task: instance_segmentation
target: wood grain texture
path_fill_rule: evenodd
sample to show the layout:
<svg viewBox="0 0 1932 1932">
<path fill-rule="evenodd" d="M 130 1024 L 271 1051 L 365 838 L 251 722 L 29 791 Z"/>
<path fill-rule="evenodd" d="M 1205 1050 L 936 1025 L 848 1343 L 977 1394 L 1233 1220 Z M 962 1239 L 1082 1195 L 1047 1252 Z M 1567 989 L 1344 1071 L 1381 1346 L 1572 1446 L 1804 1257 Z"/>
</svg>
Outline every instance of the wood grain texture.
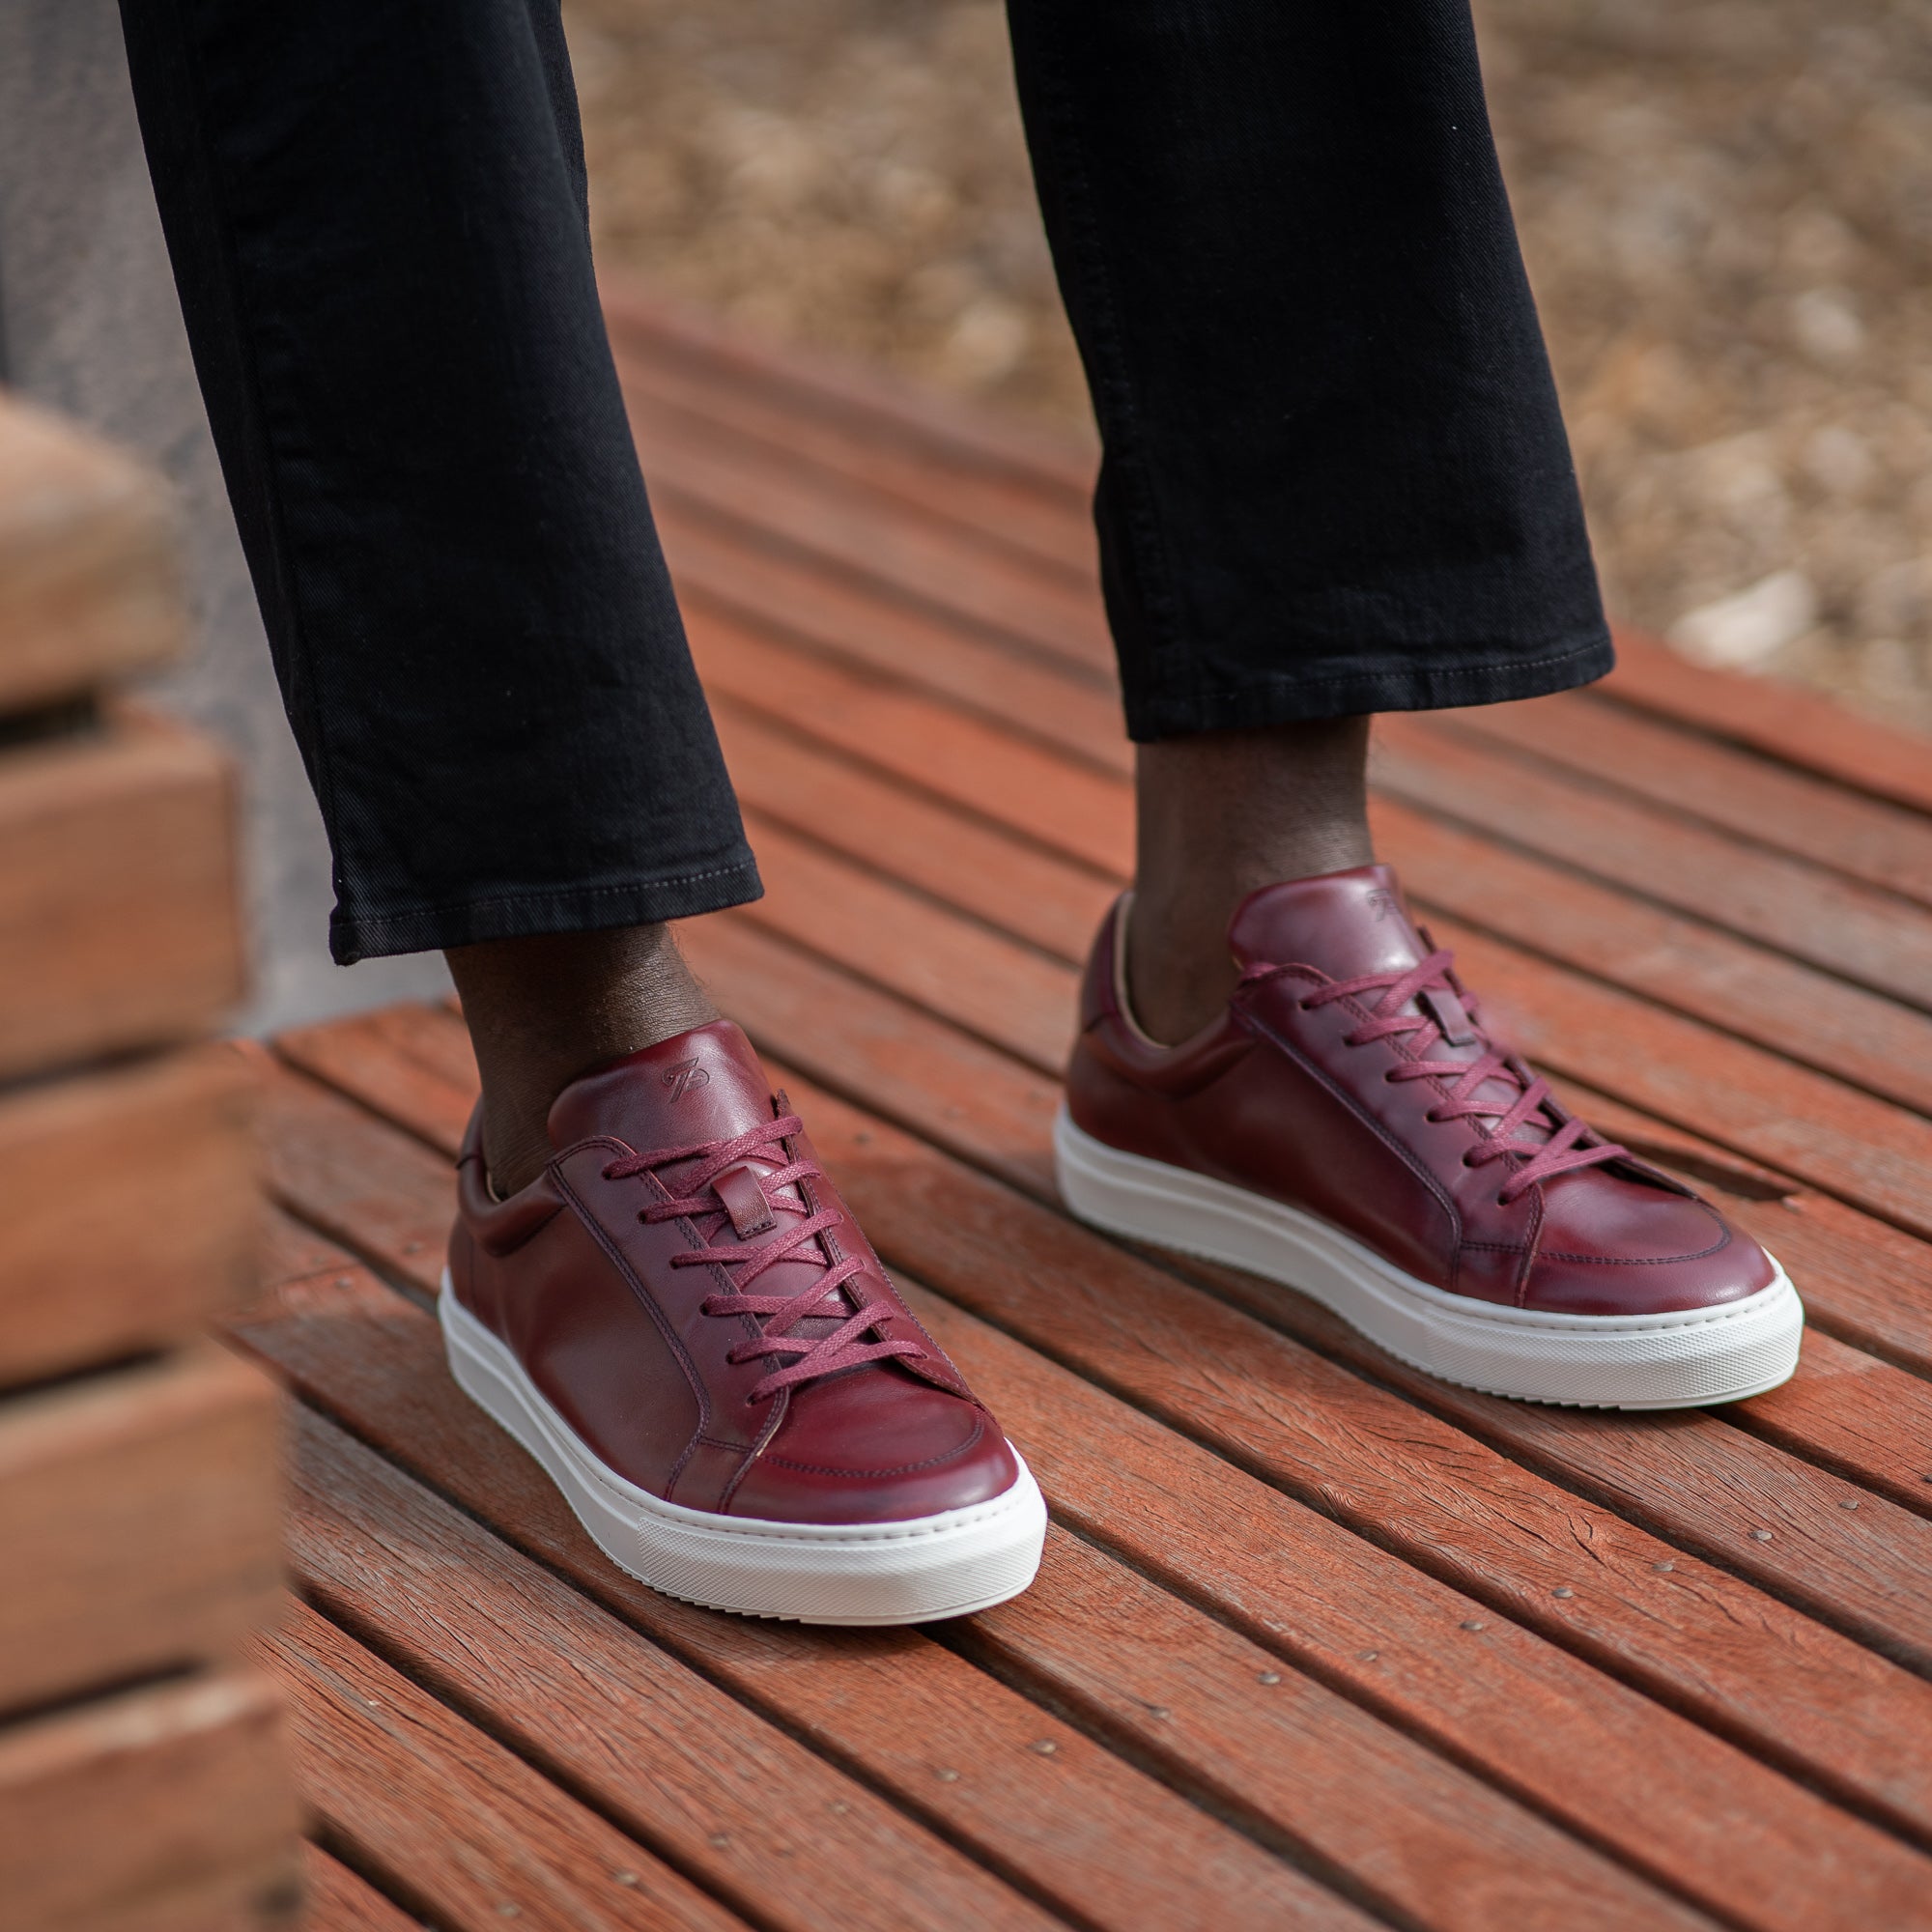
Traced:
<svg viewBox="0 0 1932 1932">
<path fill-rule="evenodd" d="M 1804 1872 L 1853 1884 L 1867 1908 L 1892 1909 L 1932 1868 L 1664 1711 L 1297 1505 L 916 1289 L 920 1316 L 933 1324 L 1039 1468 L 1057 1508 L 1108 1543 L 1124 1543 L 1139 1566 L 1204 1600 L 1260 1642 L 1383 1710 L 1673 1885 L 1716 1898 L 1750 1897 L 1753 1921 L 1795 1926 L 1839 1907 Z M 417 1379 L 365 1395 L 350 1413 L 339 1390 L 327 1400 L 359 1435 L 376 1431 L 392 1455 L 398 1430 L 424 1427 L 436 1372 L 429 1318 L 392 1312 L 375 1359 L 389 1374 L 404 1354 L 397 1327 L 419 1325 L 432 1357 Z M 466 1440 L 414 1449 L 411 1463 L 475 1481 L 482 1448 Z M 1711 1807 L 1712 1790 L 1737 1794 L 1742 1812 Z M 1659 1801 L 1660 1777 L 1687 1779 L 1677 1799 Z M 1588 1797 L 1572 1782 L 1577 1763 L 1592 1765 Z M 1472 1618 L 1489 1633 L 1478 1645 L 1461 1628 Z"/>
<path fill-rule="evenodd" d="M 1469 1435 L 1183 1287 L 1169 1267 L 1129 1255 L 895 1128 L 787 1073 L 815 1138 L 880 1252 L 955 1300 L 1307 1502 L 1723 1730 L 1884 1806 L 1914 1790 L 1908 1825 L 1932 1841 L 1932 1765 L 1919 1741 L 1932 1727 L 1932 1690 L 1715 1568 L 1686 1558 L 1683 1535 L 1654 1536 L 1484 1448 Z M 1757 1475 L 1769 1489 L 1860 1502 L 1831 1544 L 1799 1559 L 1833 1574 L 1856 1568 L 1869 1537 L 1889 1548 L 1897 1517 L 1867 1532 L 1868 1497 L 1800 1467 L 1766 1463 L 1720 1425 L 1700 1415 L 1686 1421 L 1735 1492 Z M 1435 1385 L 1377 1352 L 1303 1298 L 1225 1269 L 1208 1271 L 1254 1308 L 1416 1398 Z M 1515 1453 L 1519 1418 L 1548 1435 L 1551 1412 L 1458 1393 L 1458 1417 Z M 1688 1488 L 1704 1472 L 1678 1443 L 1653 1449 L 1653 1489 Z"/>
<path fill-rule="evenodd" d="M 309 1841 L 302 1846 L 303 1932 L 421 1932 L 422 1924 L 335 1858 Z"/>
<path fill-rule="evenodd" d="M 280 1578 L 280 1398 L 261 1372 L 204 1341 L 160 1360 L 0 1401 L 0 1545 L 9 1580 L 0 1597 L 0 1710 L 73 1695 L 119 1680 L 224 1657 L 275 1609 Z"/>
<path fill-rule="evenodd" d="M 1082 1713 L 1089 1722 L 1264 1835 L 1276 1835 L 1397 1921 L 1487 1932 L 1497 1926 L 1674 1925 L 1709 1922 L 1323 1686 L 1085 1542 L 1051 1528 L 1039 1579 L 1025 1595 L 960 1627 L 959 1643 L 1009 1677 Z"/>
<path fill-rule="evenodd" d="M 296 1808 L 283 1758 L 282 1701 L 269 1682 L 253 1670 L 233 1669 L 121 1694 L 0 1730 L 0 1927 L 6 1932 L 294 1932 L 299 1902 Z"/>
<path fill-rule="evenodd" d="M 251 1290 L 259 1220 L 252 1078 L 241 1060 L 226 1048 L 203 1047 L 176 1051 L 65 1081 L 0 1092 L 0 1388 L 167 1346 L 196 1331 Z"/>
<path fill-rule="evenodd" d="M 0 1080 L 39 1072 L 71 1062 L 198 1036 L 215 1024 L 241 994 L 242 967 L 230 767 L 225 757 L 198 736 L 151 719 L 124 714 L 94 735 L 34 742 L 0 756 Z"/>
<path fill-rule="evenodd" d="M 1643 1490 L 1648 1520 L 1689 1545 L 1719 1555 L 1916 1666 L 1928 1662 L 1926 1610 L 1932 1605 L 1932 1528 L 1876 1497 L 1854 1525 L 1841 1482 L 1780 1457 L 1766 1461 L 1721 1427 L 1697 1416 L 1622 1421 L 1614 1436 L 1609 1418 L 1568 1415 L 1450 1392 L 1427 1378 L 1381 1370 L 1377 1351 L 1349 1342 L 1344 1324 L 1334 1323 L 1323 1339 L 1381 1373 L 1395 1374 L 1410 1395 L 1505 1432 L 1515 1450 L 1541 1460 L 1557 1457 L 1568 1480 L 1580 1480 L 1634 1508 L 1633 1484 Z M 781 973 L 713 979 L 753 1033 L 784 1053 L 810 1039 L 804 1058 L 810 1073 L 889 1098 L 888 1111 L 916 1123 L 927 1111 L 895 1075 L 892 1056 L 874 1056 L 874 1032 L 846 1029 L 846 1013 L 867 997 L 853 986 L 821 985 L 819 1015 L 807 1037 L 796 1033 L 790 1019 L 765 1026 Z M 1004 1088 L 1016 1124 L 1031 1111 L 1032 1081 L 1024 1068 L 1010 1067 L 1002 1080 L 973 1055 L 938 1087 L 952 1092 L 969 1076 L 982 1107 Z M 1705 1492 L 1749 1496 L 1769 1492 L 1779 1499 L 1779 1522 L 1706 1511 Z M 1644 1475 L 1611 1485 L 1611 1439 L 1642 1458 Z M 1912 1432 L 1914 1407 L 1902 1405 L 1894 1423 L 1903 1439 Z M 1932 1458 L 1932 1440 L 1920 1438 L 1919 1452 Z M 1730 1472 L 1719 1481 L 1712 1455 Z M 937 1137 L 950 1138 L 943 1112 Z M 1832 1402 L 1822 1388 L 1813 1400 Z"/>
<path fill-rule="evenodd" d="M 1932 1125 L 1921 1117 L 1771 1057 L 1696 1023 L 1506 948 L 1488 947 L 1464 961 L 1471 983 L 1531 1036 L 1518 1042 L 1543 1061 L 1741 1151 L 1800 1175 L 1917 1233 L 1932 1233 Z M 852 673 L 736 633 L 693 627 L 705 675 L 721 677 L 735 697 L 771 718 L 810 716 L 814 735 L 899 780 L 969 808 L 1118 878 L 1126 876 L 1130 844 L 1124 784 L 1070 765 L 904 691 L 873 689 Z M 1877 945 L 1893 946 L 1875 915 L 1865 921 Z M 1535 901 L 1519 902 L 1519 931 Z M 1712 984 L 1706 998 L 1721 1001 L 1721 985 Z M 885 736 L 871 740 L 867 719 Z"/>
<path fill-rule="evenodd" d="M 1897 807 L 1712 739 L 1698 730 L 1636 712 L 1589 693 L 1567 693 L 1521 703 L 1471 708 L 1447 718 L 1460 734 L 1516 757 L 1554 764 L 1741 837 L 1927 905 L 1932 905 L 1932 816 Z"/>
<path fill-rule="evenodd" d="M 282 1286 L 235 1331 L 317 1404 L 439 1489 L 646 1637 L 867 1780 L 1006 1876 L 1094 1926 L 1188 1927 L 1209 1932 L 1232 1921 L 1360 1928 L 1361 1915 L 1050 1716 L 913 1631 L 830 1632 L 718 1616 L 658 1595 L 615 1571 L 591 1545 L 546 1476 L 449 1382 L 434 1319 L 350 1263 Z"/>
<path fill-rule="evenodd" d="M 1890 727 L 1852 712 L 1812 692 L 1768 680 L 1728 675 L 1690 665 L 1656 639 L 1619 626 L 1615 636 L 1619 665 L 1600 688 L 1605 696 L 1625 705 L 1669 718 L 1707 735 L 1746 746 L 1771 759 L 1821 774 L 1836 783 L 1925 812 L 1932 812 L 1932 775 L 1921 735 Z"/>
<path fill-rule="evenodd" d="M 296 1432 L 291 1559 L 304 1593 L 334 1621 L 358 1632 L 448 1703 L 484 1716 L 526 1759 L 763 1925 L 804 1928 L 1009 1926 L 1034 1929 L 1058 1922 L 802 1747 L 317 1416 L 303 1413 Z"/>
<path fill-rule="evenodd" d="M 302 1582 L 337 1620 L 372 1627 L 384 1650 L 449 1698 L 493 1712 L 532 1758 L 763 1921 L 792 1926 L 1025 1924 L 1041 1921 L 1030 1906 L 906 1826 L 872 1798 L 575 1597 L 322 1421 L 310 1419 L 299 1430 L 295 1548 Z M 1268 1703 L 1272 1722 L 1234 1723 L 1227 1701 L 1250 1702 L 1257 1676 L 1278 1663 L 1081 1546 L 1062 1547 L 1056 1570 L 1032 1596 L 1054 1605 L 1061 1643 L 1090 1650 L 1096 1627 L 1116 1634 L 1095 1655 L 1137 1687 L 1108 1699 L 1108 1721 L 1136 1726 L 1209 1777 L 1225 1800 L 1285 1833 L 1350 1885 L 1440 1927 L 1484 1932 L 1498 1922 L 1624 1925 L 1640 1914 L 1664 1926 L 1683 1913 L 1488 1789 L 1304 1679 Z M 1033 1646 L 1008 1635 L 1001 1652 L 1029 1671 Z M 1223 1893 L 1215 1909 L 1236 1915 L 1243 1901 Z"/>
<path fill-rule="evenodd" d="M 291 1748 L 298 1787 L 327 1834 L 389 1890 L 451 1932 L 498 1932 L 506 1918 L 580 1932 L 726 1932 L 744 1922 L 618 1830 L 570 1797 L 305 1605 L 292 1603 L 280 1630 L 260 1644 L 263 1658 L 289 1696 Z"/>
<path fill-rule="evenodd" d="M 1020 485 L 1045 509 L 1086 518 L 1098 452 L 926 387 L 899 382 L 892 374 L 789 345 L 781 347 L 718 316 L 620 279 L 602 288 L 607 319 L 620 361 L 669 359 L 735 391 L 754 389 L 780 402 L 789 413 L 827 419 L 863 432 L 867 441 L 909 449 L 949 469 L 987 472 Z"/>
<path fill-rule="evenodd" d="M 165 481 L 123 452 L 72 424 L 9 395 L 0 395 L 0 716 L 46 705 L 171 663 L 185 644 L 185 618 L 172 514 Z"/>
<path fill-rule="evenodd" d="M 1375 768 L 1378 787 L 1411 804 L 1543 855 L 1638 896 L 1656 900 L 1921 1009 L 1932 1009 L 1932 911 L 1918 902 L 1697 821 L 1673 806 L 1656 804 L 1531 760 L 1499 754 L 1492 742 L 1467 732 L 1460 722 L 1417 715 L 1391 715 L 1377 722 Z"/>
</svg>

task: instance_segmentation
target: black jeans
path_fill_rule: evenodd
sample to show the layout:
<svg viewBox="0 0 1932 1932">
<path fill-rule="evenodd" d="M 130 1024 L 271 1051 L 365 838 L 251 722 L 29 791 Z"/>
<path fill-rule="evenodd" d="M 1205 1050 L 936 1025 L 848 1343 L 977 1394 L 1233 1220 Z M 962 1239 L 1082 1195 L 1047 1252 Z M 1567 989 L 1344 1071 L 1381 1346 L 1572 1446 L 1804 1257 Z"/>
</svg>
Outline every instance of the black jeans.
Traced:
<svg viewBox="0 0 1932 1932">
<path fill-rule="evenodd" d="M 596 300 L 577 112 L 554 0 L 122 0 L 136 101 L 197 369 L 287 701 L 335 855 L 337 959 L 670 919 L 747 900 L 760 890 L 659 551 Z M 1611 661 L 1565 438 L 1491 141 L 1465 0 L 1395 0 L 1316 9 L 1260 0 L 1010 0 L 1019 90 L 1057 271 L 1090 377 L 1105 452 L 1096 506 L 1106 597 L 1134 737 L 1526 696 L 1596 678 Z"/>
</svg>

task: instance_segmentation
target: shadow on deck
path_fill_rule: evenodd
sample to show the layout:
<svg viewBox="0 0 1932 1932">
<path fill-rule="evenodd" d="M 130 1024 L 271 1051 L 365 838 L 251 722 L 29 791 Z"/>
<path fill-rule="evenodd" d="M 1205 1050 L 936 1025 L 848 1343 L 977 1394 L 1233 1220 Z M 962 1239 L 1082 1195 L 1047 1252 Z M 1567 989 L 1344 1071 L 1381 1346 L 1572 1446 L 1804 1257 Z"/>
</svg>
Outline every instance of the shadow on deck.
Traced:
<svg viewBox="0 0 1932 1932">
<path fill-rule="evenodd" d="M 1813 1322 L 1795 1383 L 1727 1411 L 1623 1419 L 1511 1406 L 1417 1378 L 1286 1290 L 1108 1243 L 1058 1211 L 1046 1146 L 1081 950 L 1130 861 L 1129 794 L 1085 506 L 1088 464 L 901 393 L 716 340 L 705 327 L 618 296 L 612 326 L 667 545 L 770 895 L 688 929 L 692 958 L 785 1083 L 888 1264 L 1033 1461 L 1056 1517 L 1039 1584 L 997 1612 L 923 1632 L 823 1633 L 723 1619 L 651 1595 L 602 1561 L 546 1481 L 447 1381 L 431 1313 L 473 1072 L 460 1021 L 444 1009 L 400 1008 L 284 1037 L 268 1060 L 275 1225 L 269 1293 L 234 1332 L 299 1392 L 290 1540 L 299 1604 L 270 1652 L 297 1699 L 298 1768 L 316 1822 L 317 1927 L 493 1927 L 1243 1926 L 1901 1928 L 1932 1918 L 1932 759 L 1925 747 L 1790 693 L 1691 670 L 1636 639 L 1605 687 L 1520 706 L 1385 721 L 1378 757 L 1379 838 L 1428 917 L 1520 1042 L 1600 1124 L 1716 1192 L 1799 1281 Z"/>
</svg>

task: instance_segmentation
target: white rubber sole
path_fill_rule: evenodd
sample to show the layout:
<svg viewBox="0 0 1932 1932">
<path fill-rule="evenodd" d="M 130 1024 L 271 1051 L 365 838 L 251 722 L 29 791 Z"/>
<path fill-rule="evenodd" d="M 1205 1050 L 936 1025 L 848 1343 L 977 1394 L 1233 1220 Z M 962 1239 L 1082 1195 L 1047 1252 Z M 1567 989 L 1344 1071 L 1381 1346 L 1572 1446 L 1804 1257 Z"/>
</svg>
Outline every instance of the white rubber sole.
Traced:
<svg viewBox="0 0 1932 1932">
<path fill-rule="evenodd" d="M 538 1390 L 512 1351 L 456 1299 L 445 1271 L 439 1312 L 451 1371 L 459 1386 L 543 1465 L 593 1540 L 617 1567 L 658 1591 L 700 1605 L 738 1614 L 831 1625 L 907 1625 L 966 1614 L 1008 1601 L 1030 1585 L 1039 1566 L 1046 1522 L 1044 1499 L 1022 1460 L 1017 1480 L 1004 1494 L 981 1504 L 907 1521 L 825 1526 L 726 1517 L 674 1505 L 627 1481 L 597 1459 Z"/>
<path fill-rule="evenodd" d="M 1076 1216 L 1105 1231 L 1246 1269 L 1309 1294 L 1398 1358 L 1443 1379 L 1492 1394 L 1549 1404 L 1636 1409 L 1698 1406 L 1749 1398 L 1786 1381 L 1796 1368 L 1804 1319 L 1801 1301 L 1781 1268 L 1771 1287 L 1711 1311 L 1620 1318 L 1547 1314 L 1480 1302 L 1421 1282 L 1318 1217 L 1224 1181 L 1109 1147 L 1075 1126 L 1063 1106 L 1054 1125 L 1061 1194 Z"/>
</svg>

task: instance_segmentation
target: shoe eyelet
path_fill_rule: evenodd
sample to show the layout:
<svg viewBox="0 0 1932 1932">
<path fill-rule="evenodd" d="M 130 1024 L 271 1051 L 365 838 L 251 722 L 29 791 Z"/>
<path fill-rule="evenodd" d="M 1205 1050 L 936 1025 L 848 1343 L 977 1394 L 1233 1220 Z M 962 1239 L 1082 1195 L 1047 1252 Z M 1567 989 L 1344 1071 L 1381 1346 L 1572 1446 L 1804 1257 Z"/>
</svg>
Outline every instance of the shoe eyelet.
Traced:
<svg viewBox="0 0 1932 1932">
<path fill-rule="evenodd" d="M 1499 1208 L 1507 1208 L 1513 1205 L 1511 1197 L 1500 1194 L 1496 1197 L 1495 1204 Z"/>
<path fill-rule="evenodd" d="M 1462 1164 L 1464 1169 L 1472 1170 L 1478 1166 L 1479 1162 L 1469 1151 L 1465 1151 L 1462 1157 Z"/>
</svg>

